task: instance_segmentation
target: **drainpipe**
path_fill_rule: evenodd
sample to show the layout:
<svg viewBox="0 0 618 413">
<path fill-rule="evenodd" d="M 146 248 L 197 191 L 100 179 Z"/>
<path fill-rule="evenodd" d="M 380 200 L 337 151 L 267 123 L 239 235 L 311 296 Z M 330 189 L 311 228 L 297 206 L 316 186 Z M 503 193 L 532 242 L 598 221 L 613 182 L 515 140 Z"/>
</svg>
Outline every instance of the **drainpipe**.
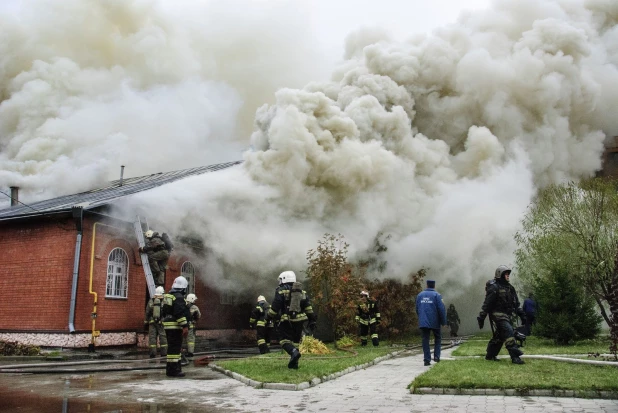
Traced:
<svg viewBox="0 0 618 413">
<path fill-rule="evenodd" d="M 77 231 L 77 235 L 75 248 L 73 272 L 72 281 L 71 296 L 69 318 L 68 323 L 69 333 L 75 333 L 74 321 L 75 317 L 76 300 L 78 280 L 81 249 L 83 230 L 83 207 L 72 207 L 72 214 L 76 224 Z"/>
<path fill-rule="evenodd" d="M 98 298 L 98 294 L 92 289 L 93 279 L 93 274 L 95 251 L 96 228 L 98 224 L 99 225 L 113 228 L 121 230 L 123 229 L 121 228 L 110 225 L 104 224 L 97 221 L 93 226 L 92 235 L 92 239 L 90 259 L 89 287 L 89 293 L 94 296 L 93 301 L 93 310 L 91 314 L 92 322 L 92 331 L 91 344 L 89 344 L 88 349 L 89 352 L 94 352 L 95 344 L 96 337 L 100 337 L 100 332 L 95 329 L 96 325 L 97 311 Z"/>
<path fill-rule="evenodd" d="M 125 166 L 123 165 L 121 165 L 121 171 L 120 175 L 119 186 L 122 186 L 123 184 L 123 178 L 124 170 Z"/>
</svg>

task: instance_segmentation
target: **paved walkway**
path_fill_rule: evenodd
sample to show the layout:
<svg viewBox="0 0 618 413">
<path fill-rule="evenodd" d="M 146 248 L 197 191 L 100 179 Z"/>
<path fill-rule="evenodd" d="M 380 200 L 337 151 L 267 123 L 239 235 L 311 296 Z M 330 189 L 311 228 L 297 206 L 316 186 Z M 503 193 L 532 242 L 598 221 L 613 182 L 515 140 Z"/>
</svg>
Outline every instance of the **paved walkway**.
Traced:
<svg viewBox="0 0 618 413">
<path fill-rule="evenodd" d="M 417 355 L 389 359 L 367 369 L 354 372 L 302 391 L 293 391 L 254 389 L 226 376 L 220 380 L 206 382 L 195 380 L 163 380 L 155 384 L 151 383 L 149 388 L 161 386 L 156 392 L 169 393 L 175 386 L 179 390 L 184 389 L 183 401 L 189 400 L 196 405 L 230 411 L 253 412 L 368 412 L 391 413 L 416 412 L 456 412 L 460 413 L 507 412 L 618 412 L 618 400 L 539 397 L 428 395 L 411 395 L 407 387 L 415 376 L 431 368 L 423 366 L 422 355 Z M 451 349 L 443 351 L 444 358 L 450 356 Z M 134 391 L 141 384 L 134 384 Z"/>
</svg>

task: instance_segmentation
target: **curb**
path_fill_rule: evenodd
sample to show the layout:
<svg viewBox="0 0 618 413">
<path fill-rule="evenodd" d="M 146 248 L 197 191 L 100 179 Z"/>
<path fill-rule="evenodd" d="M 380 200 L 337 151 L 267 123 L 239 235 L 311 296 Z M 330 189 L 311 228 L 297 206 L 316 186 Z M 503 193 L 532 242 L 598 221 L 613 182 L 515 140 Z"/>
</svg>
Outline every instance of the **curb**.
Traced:
<svg viewBox="0 0 618 413">
<path fill-rule="evenodd" d="M 436 388 L 422 387 L 418 388 L 410 387 L 410 394 L 454 395 L 513 396 L 548 397 L 590 398 L 601 399 L 618 399 L 618 392 L 606 391 L 582 391 L 568 390 L 546 389 L 468 389 L 446 388 Z"/>
<path fill-rule="evenodd" d="M 259 389 L 281 390 L 296 391 L 304 390 L 311 387 L 317 386 L 318 384 L 332 380 L 355 371 L 364 369 L 391 358 L 408 350 L 398 350 L 375 359 L 362 365 L 352 366 L 344 370 L 319 378 L 314 378 L 310 381 L 297 384 L 283 383 L 266 383 L 253 380 L 239 374 L 223 368 L 213 363 L 209 366 L 214 370 L 239 381 L 254 388 Z"/>
</svg>

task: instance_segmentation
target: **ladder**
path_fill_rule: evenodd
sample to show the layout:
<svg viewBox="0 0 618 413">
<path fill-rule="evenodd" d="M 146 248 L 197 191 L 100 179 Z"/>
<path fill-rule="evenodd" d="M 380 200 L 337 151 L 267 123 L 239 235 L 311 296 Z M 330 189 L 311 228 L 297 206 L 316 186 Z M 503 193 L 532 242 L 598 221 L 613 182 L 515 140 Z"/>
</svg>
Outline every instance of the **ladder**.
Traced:
<svg viewBox="0 0 618 413">
<path fill-rule="evenodd" d="M 150 296 L 151 299 L 155 294 L 155 285 L 151 269 L 149 264 L 148 255 L 145 253 L 140 253 L 142 263 Z M 135 234 L 140 248 L 145 246 L 144 234 L 141 219 L 138 214 L 134 223 Z"/>
</svg>

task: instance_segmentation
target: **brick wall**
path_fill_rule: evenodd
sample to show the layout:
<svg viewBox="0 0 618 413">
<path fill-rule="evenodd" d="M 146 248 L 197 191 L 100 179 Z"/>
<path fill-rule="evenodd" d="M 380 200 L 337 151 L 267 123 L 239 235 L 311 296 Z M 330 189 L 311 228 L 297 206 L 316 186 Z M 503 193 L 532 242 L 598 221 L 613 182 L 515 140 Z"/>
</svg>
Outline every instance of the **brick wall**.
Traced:
<svg viewBox="0 0 618 413">
<path fill-rule="evenodd" d="M 33 220 L 16 223 L 0 223 L 0 250 L 4 252 L 3 263 L 0 267 L 0 289 L 12 298 L 0 300 L 0 331 L 57 332 L 68 332 L 68 322 L 75 247 L 77 232 L 73 218 L 68 217 L 51 220 Z M 137 245 L 131 225 L 102 223 L 90 217 L 85 217 L 84 222 L 74 324 L 77 333 L 91 332 L 94 296 L 89 293 L 90 269 L 92 264 L 92 290 L 98 294 L 95 330 L 105 332 L 128 331 L 141 331 L 148 293 L 142 265 L 137 250 Z M 203 314 L 198 324 L 198 329 L 220 329 L 241 328 L 250 314 L 239 313 L 239 306 L 221 305 L 219 294 L 201 280 L 208 277 L 182 248 L 173 251 L 168 266 L 165 287 L 168 292 L 184 261 L 192 261 L 196 271 L 196 281 L 195 292 L 198 298 L 197 304 Z M 114 248 L 120 248 L 128 254 L 128 299 L 106 298 L 107 263 L 110 253 Z M 96 233 L 92 250 L 93 233 Z"/>
</svg>

